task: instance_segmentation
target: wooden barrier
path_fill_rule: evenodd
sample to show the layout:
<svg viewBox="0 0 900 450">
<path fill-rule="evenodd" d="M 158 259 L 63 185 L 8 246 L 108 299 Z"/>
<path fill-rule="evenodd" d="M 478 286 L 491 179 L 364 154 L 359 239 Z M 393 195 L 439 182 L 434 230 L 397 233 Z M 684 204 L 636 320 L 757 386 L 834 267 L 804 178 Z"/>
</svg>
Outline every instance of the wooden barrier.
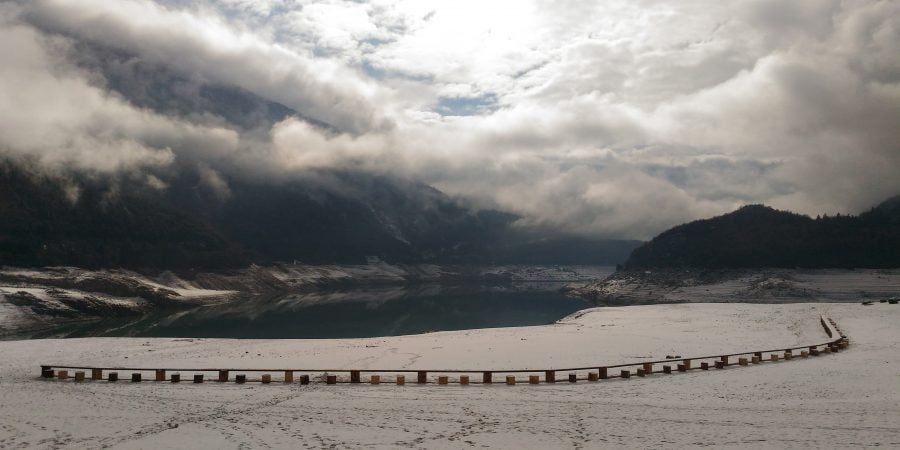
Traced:
<svg viewBox="0 0 900 450">
<path fill-rule="evenodd" d="M 238 384 L 242 384 L 246 383 L 247 377 L 246 379 L 246 374 L 237 374 L 235 378 L 235 382 Z"/>
<path fill-rule="evenodd" d="M 570 382 L 577 382 L 577 373 L 586 372 L 590 381 L 608 379 L 608 369 L 629 368 L 621 370 L 619 377 L 630 378 L 632 372 L 642 378 L 653 373 L 653 364 L 662 364 L 662 373 L 672 374 L 672 366 L 664 362 L 675 362 L 678 372 L 690 371 L 692 360 L 719 359 L 713 362 L 718 370 L 729 366 L 729 357 L 737 357 L 737 365 L 746 366 L 750 362 L 757 364 L 763 362 L 763 353 L 769 353 L 770 361 L 778 361 L 783 353 L 784 360 L 792 360 L 795 351 L 799 351 L 799 357 L 817 356 L 821 353 L 828 352 L 836 353 L 849 347 L 849 340 L 833 322 L 821 316 L 820 320 L 825 330 L 833 339 L 825 343 L 784 349 L 737 353 L 725 355 L 697 357 L 681 359 L 671 357 L 663 361 L 634 362 L 615 365 L 543 370 L 545 382 L 553 384 L 556 380 L 556 372 L 560 370 L 570 371 L 568 378 Z M 182 369 L 115 367 L 88 367 L 57 365 L 41 365 L 41 377 L 68 380 L 70 371 L 74 371 L 76 381 L 83 381 L 87 370 L 91 371 L 91 380 L 101 380 L 105 370 L 109 382 L 118 381 L 118 371 L 132 371 L 132 382 L 141 382 L 142 373 L 154 372 L 156 381 L 165 381 L 166 373 L 171 370 L 194 372 L 194 383 L 203 383 L 204 373 L 217 372 L 219 381 L 228 381 L 229 369 Z M 428 373 L 482 373 L 482 384 L 491 384 L 494 372 L 505 373 L 507 384 L 511 379 L 515 385 L 516 376 L 511 374 L 532 372 L 528 376 L 529 384 L 540 384 L 540 375 L 532 375 L 540 370 L 522 369 L 491 371 L 444 369 L 440 370 L 416 370 L 418 384 L 428 384 Z M 337 375 L 326 375 L 330 372 L 349 373 L 349 383 L 361 383 L 361 372 L 386 372 L 386 370 L 304 369 L 244 369 L 249 372 L 263 372 L 280 371 L 284 373 L 283 381 L 287 384 L 293 384 L 295 372 L 325 372 L 325 384 L 337 384 Z M 439 385 L 449 384 L 449 376 L 441 375 L 436 380 Z M 310 375 L 299 375 L 300 384 L 310 384 Z M 460 375 L 458 384 L 469 384 L 469 375 Z M 382 376 L 373 374 L 369 381 L 373 384 L 379 384 Z M 406 380 L 402 374 L 395 377 L 397 385 L 404 385 Z M 271 374 L 262 375 L 261 382 L 267 384 L 271 382 Z M 246 375 L 241 374 L 234 380 L 240 383 L 246 382 Z M 702 361 L 700 368 L 707 371 L 711 363 Z M 180 381 L 180 376 L 176 373 L 171 376 L 172 383 Z"/>
<path fill-rule="evenodd" d="M 508 375 L 507 377 L 506 375 L 506 385 L 515 385 L 516 383 L 516 377 L 512 375 Z"/>
<path fill-rule="evenodd" d="M 395 378 L 396 385 L 405 385 L 405 376 L 403 375 L 397 375 Z"/>
<path fill-rule="evenodd" d="M 179 373 L 172 373 L 170 377 L 170 382 L 173 383 L 178 383 L 181 381 Z"/>
</svg>

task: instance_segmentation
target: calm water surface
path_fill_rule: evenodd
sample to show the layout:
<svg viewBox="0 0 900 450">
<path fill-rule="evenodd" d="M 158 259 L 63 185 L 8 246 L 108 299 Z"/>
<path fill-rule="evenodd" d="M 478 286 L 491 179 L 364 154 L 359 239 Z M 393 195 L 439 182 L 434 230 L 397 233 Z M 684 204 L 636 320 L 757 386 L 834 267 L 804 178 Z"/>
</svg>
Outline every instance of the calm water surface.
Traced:
<svg viewBox="0 0 900 450">
<path fill-rule="evenodd" d="M 587 301 L 562 295 L 558 290 L 562 285 L 554 283 L 540 283 L 523 288 L 455 287 L 430 286 L 413 288 L 387 288 L 317 293 L 302 293 L 252 297 L 226 305 L 205 306 L 185 311 L 160 312 L 138 318 L 108 319 L 86 323 L 70 324 L 29 337 L 76 337 L 101 336 L 232 338 L 346 338 L 403 335 L 436 331 L 550 324 L 578 310 L 593 306 Z"/>
</svg>

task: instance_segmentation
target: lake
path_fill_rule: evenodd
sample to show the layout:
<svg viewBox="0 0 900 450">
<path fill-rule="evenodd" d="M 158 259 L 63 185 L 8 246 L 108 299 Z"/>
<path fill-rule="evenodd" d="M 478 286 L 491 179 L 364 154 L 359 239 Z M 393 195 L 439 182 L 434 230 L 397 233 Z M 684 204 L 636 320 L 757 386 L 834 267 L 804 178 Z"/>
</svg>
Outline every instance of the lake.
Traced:
<svg viewBox="0 0 900 450">
<path fill-rule="evenodd" d="M 348 338 L 405 335 L 437 331 L 501 327 L 540 325 L 552 323 L 579 310 L 594 306 L 586 300 L 567 297 L 559 292 L 560 283 L 530 283 L 522 286 L 489 287 L 483 286 L 441 286 L 391 287 L 308 293 L 295 293 L 250 297 L 227 304 L 204 306 L 186 310 L 156 312 L 145 316 L 72 323 L 31 334 L 29 338 L 109 336 L 279 339 L 284 338 Z"/>
</svg>

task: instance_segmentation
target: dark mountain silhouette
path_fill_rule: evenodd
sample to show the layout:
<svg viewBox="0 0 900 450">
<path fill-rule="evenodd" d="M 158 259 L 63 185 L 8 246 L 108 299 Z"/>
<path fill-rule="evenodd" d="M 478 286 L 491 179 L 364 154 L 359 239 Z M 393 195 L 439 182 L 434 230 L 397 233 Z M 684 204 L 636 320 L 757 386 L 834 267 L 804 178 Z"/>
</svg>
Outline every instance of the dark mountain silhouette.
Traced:
<svg viewBox="0 0 900 450">
<path fill-rule="evenodd" d="M 900 267 L 900 197 L 895 197 L 858 216 L 841 216 L 812 218 L 759 205 L 746 206 L 729 214 L 681 225 L 664 232 L 632 252 L 625 264 L 625 269 L 662 268 L 756 268 L 769 267 L 792 268 L 875 268 Z"/>
<path fill-rule="evenodd" d="M 253 262 L 362 263 L 371 255 L 393 263 L 502 264 L 617 264 L 640 242 L 596 240 L 570 237 L 556 233 L 524 232 L 513 226 L 518 216 L 493 210 L 472 211 L 430 186 L 412 181 L 350 172 L 320 172 L 312 176 L 273 180 L 227 177 L 227 190 L 216 192 L 205 185 L 196 171 L 183 170 L 165 177 L 166 189 L 150 189 L 141 178 L 76 175 L 53 178 L 8 162 L 0 166 L 0 265 L 25 266 L 68 265 L 89 268 L 180 269 L 217 269 L 243 267 Z"/>
</svg>

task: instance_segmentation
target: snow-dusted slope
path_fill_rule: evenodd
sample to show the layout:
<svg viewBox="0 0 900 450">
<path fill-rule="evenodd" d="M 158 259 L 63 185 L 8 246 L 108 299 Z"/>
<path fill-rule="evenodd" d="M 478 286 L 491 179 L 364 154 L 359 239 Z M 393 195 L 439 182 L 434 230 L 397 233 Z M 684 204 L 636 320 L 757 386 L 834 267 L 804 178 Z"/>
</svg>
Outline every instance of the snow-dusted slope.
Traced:
<svg viewBox="0 0 900 450">
<path fill-rule="evenodd" d="M 0 446 L 99 448 L 261 448 L 333 447 L 338 448 L 460 448 L 488 446 L 498 448 L 590 448 L 623 445 L 634 447 L 739 446 L 764 447 L 805 446 L 839 448 L 880 445 L 888 448 L 900 445 L 900 364 L 900 305 L 818 304 L 776 305 L 667 305 L 595 309 L 552 326 L 439 333 L 401 337 L 351 340 L 292 340 L 88 339 L 0 342 Z M 588 383 L 529 386 L 332 386 L 140 383 L 82 383 L 38 380 L 39 363 L 257 367 L 265 366 L 444 367 L 512 368 L 577 365 L 657 358 L 673 352 L 684 356 L 787 346 L 826 339 L 818 321 L 819 313 L 833 317 L 852 340 L 851 348 L 838 354 L 741 368 Z"/>
</svg>

